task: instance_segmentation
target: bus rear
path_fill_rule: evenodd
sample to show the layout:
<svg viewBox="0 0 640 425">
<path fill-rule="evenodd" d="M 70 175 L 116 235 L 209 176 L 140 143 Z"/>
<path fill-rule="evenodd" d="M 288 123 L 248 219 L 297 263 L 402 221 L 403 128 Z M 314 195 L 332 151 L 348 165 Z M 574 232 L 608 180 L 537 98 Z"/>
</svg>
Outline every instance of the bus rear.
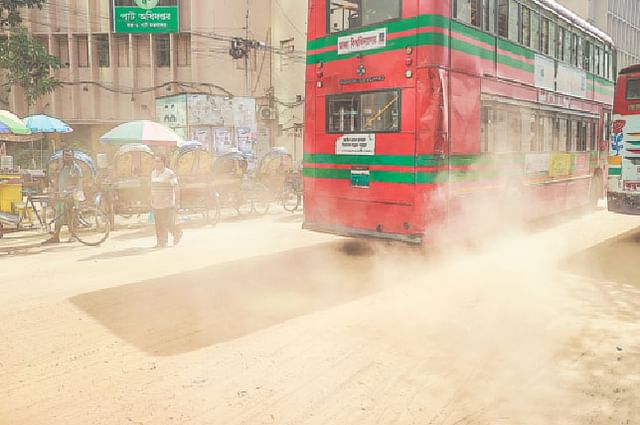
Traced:
<svg viewBox="0 0 640 425">
<path fill-rule="evenodd" d="M 619 75 L 615 92 L 613 121 L 610 145 L 608 183 L 608 207 L 610 211 L 629 214 L 640 214 L 640 65 L 635 65 L 622 70 Z"/>
<path fill-rule="evenodd" d="M 347 0 L 310 0 L 308 57 L 306 83 L 305 154 L 305 228 L 314 230 L 353 236 L 369 236 L 421 243 L 425 230 L 425 197 L 435 193 L 435 178 L 424 170 L 436 170 L 439 164 L 433 159 L 434 145 L 432 134 L 442 121 L 441 108 L 442 81 L 436 77 L 433 84 L 417 76 L 420 57 L 416 47 L 418 11 L 418 0 L 351 1 Z M 416 105 L 418 81 L 434 94 L 432 105 Z M 417 108 L 430 109 L 430 115 L 422 115 L 425 122 L 424 144 L 417 136 Z M 428 2 L 434 10 L 419 12 L 448 15 L 448 2 Z"/>
</svg>

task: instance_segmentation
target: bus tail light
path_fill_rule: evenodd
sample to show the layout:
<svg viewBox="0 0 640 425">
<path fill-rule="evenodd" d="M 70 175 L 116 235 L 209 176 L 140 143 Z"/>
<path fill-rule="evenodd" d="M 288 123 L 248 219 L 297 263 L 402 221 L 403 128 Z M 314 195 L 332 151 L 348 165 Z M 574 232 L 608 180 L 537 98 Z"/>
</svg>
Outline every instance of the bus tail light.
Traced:
<svg viewBox="0 0 640 425">
<path fill-rule="evenodd" d="M 411 79 L 413 76 L 413 71 L 411 70 L 407 70 L 405 74 L 405 75 L 407 79 Z"/>
<path fill-rule="evenodd" d="M 413 58 L 411 57 L 407 57 L 406 60 L 406 64 L 407 66 L 411 66 L 413 63 Z"/>
</svg>

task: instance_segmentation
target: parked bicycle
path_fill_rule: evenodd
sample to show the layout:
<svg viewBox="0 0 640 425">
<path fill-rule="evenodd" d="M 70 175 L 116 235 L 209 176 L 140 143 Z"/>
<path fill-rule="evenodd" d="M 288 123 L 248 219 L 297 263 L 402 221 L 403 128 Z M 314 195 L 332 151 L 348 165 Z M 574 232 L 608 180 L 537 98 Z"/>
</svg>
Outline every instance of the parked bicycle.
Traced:
<svg viewBox="0 0 640 425">
<path fill-rule="evenodd" d="M 111 223 L 108 214 L 101 208 L 97 197 L 88 202 L 80 202 L 76 200 L 71 192 L 53 193 L 50 199 L 50 204 L 61 203 L 65 208 L 56 208 L 56 217 L 49 223 L 52 224 L 59 220 L 68 225 L 71 237 L 88 246 L 97 246 L 106 241 L 109 236 L 111 228 Z"/>
</svg>

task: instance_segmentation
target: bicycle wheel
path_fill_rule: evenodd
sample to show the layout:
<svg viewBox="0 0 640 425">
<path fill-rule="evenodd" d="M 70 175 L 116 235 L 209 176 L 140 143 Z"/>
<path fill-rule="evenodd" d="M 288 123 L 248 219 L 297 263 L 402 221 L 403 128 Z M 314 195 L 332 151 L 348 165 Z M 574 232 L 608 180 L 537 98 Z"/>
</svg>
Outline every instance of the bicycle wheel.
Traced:
<svg viewBox="0 0 640 425">
<path fill-rule="evenodd" d="M 252 203 L 247 193 L 244 190 L 239 192 L 235 195 L 234 204 L 236 210 L 238 215 L 245 216 L 250 215 L 253 209 Z"/>
<path fill-rule="evenodd" d="M 204 216 L 205 220 L 210 224 L 215 225 L 219 222 L 221 213 L 221 209 L 220 202 L 218 194 L 214 194 L 209 202 L 205 207 Z"/>
<path fill-rule="evenodd" d="M 110 232 L 110 222 L 109 217 L 105 212 L 98 208 L 94 207 L 81 207 L 76 210 L 74 215 L 73 236 L 86 246 L 97 246 L 104 242 L 108 237 Z"/>
<path fill-rule="evenodd" d="M 253 210 L 259 215 L 263 215 L 267 214 L 270 208 L 271 202 L 271 195 L 267 187 L 261 184 L 259 184 L 254 187 L 252 199 L 253 206 Z"/>
<path fill-rule="evenodd" d="M 283 197 L 282 201 L 283 207 L 287 212 L 295 212 L 299 208 L 301 199 L 299 194 L 296 191 L 293 185 L 286 185 L 284 190 Z"/>
</svg>

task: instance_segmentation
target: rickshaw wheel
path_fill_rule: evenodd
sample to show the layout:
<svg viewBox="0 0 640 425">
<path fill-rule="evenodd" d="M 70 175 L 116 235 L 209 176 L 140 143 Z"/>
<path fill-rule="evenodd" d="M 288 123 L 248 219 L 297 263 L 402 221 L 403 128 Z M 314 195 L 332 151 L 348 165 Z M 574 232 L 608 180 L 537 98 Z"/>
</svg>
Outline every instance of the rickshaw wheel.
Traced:
<svg viewBox="0 0 640 425">
<path fill-rule="evenodd" d="M 253 207 L 252 203 L 250 199 L 245 192 L 241 191 L 236 195 L 235 202 L 235 208 L 238 214 L 242 216 L 246 216 L 250 215 L 253 211 Z"/>
<path fill-rule="evenodd" d="M 292 185 L 287 185 L 284 192 L 282 201 L 283 207 L 285 211 L 293 213 L 299 209 L 301 201 L 301 197 Z"/>
<path fill-rule="evenodd" d="M 217 194 L 212 201 L 210 205 L 206 206 L 203 213 L 205 221 L 209 224 L 215 225 L 219 222 L 221 213 L 220 207 L 220 203 Z"/>
<path fill-rule="evenodd" d="M 271 200 L 271 196 L 269 191 L 267 187 L 259 183 L 254 189 L 253 204 L 253 208 L 256 213 L 260 215 L 266 215 L 270 208 Z"/>
</svg>

